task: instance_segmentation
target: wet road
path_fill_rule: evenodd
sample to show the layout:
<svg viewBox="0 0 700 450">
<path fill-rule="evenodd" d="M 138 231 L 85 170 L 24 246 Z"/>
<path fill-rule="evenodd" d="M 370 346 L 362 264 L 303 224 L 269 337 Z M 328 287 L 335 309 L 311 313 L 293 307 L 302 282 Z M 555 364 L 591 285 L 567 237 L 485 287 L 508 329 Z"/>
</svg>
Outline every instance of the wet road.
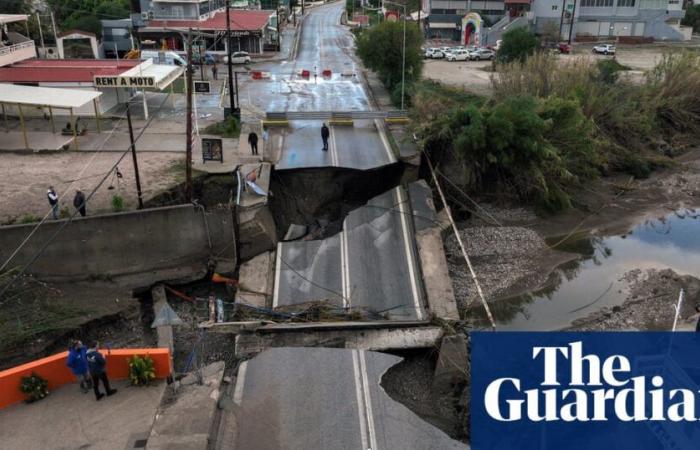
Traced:
<svg viewBox="0 0 700 450">
<path fill-rule="evenodd" d="M 380 385 L 381 376 L 391 367 L 400 362 L 401 358 L 383 353 L 345 349 L 303 348 L 272 348 L 243 363 L 239 370 L 234 393 L 234 402 L 237 406 L 238 437 L 234 447 L 248 449 L 373 449 L 466 449 L 466 445 L 450 438 L 444 433 L 421 419 L 401 404 L 391 399 Z"/>
</svg>

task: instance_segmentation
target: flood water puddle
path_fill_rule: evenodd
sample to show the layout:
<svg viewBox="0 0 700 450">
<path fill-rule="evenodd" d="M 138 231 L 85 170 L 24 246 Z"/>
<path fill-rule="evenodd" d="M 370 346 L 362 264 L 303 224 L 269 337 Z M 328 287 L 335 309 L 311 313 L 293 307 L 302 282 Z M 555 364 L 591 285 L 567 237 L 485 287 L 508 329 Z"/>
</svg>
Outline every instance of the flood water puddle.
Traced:
<svg viewBox="0 0 700 450">
<path fill-rule="evenodd" d="M 627 294 L 627 283 L 621 279 L 625 273 L 635 269 L 671 269 L 681 275 L 700 276 L 700 210 L 681 210 L 662 218 L 644 221 L 624 235 L 605 237 L 588 237 L 567 242 L 558 246 L 559 250 L 580 254 L 581 258 L 561 266 L 556 270 L 546 288 L 533 293 L 490 303 L 498 329 L 516 331 L 554 330 L 566 327 L 574 320 L 587 316 L 603 307 L 622 304 Z M 477 319 L 478 324 L 487 325 L 485 316 Z M 478 316 L 483 315 L 483 309 L 479 308 L 473 311 Z"/>
</svg>

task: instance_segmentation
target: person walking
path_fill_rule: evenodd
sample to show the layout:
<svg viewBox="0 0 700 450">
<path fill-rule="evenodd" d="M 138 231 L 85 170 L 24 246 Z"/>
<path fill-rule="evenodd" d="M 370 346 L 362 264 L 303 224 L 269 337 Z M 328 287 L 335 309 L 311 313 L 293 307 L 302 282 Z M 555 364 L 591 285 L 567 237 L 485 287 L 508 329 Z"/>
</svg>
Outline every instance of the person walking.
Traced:
<svg viewBox="0 0 700 450">
<path fill-rule="evenodd" d="M 106 372 L 106 361 L 103 355 L 98 351 L 99 343 L 95 340 L 91 345 L 86 354 L 89 370 L 92 380 L 94 393 L 97 401 L 101 400 L 105 395 L 100 392 L 99 385 L 100 379 L 104 385 L 107 397 L 117 393 L 117 389 L 111 389 Z"/>
<path fill-rule="evenodd" d="M 258 149 L 257 145 L 258 141 L 258 137 L 256 133 L 252 131 L 251 131 L 248 136 L 248 142 L 251 148 L 251 149 L 253 155 L 258 155 Z"/>
<path fill-rule="evenodd" d="M 321 135 L 323 143 L 323 151 L 327 151 L 328 149 L 329 129 L 325 123 L 323 123 L 321 130 Z"/>
<path fill-rule="evenodd" d="M 213 80 L 218 80 L 218 69 L 216 63 L 214 63 L 211 68 L 211 69 Z"/>
<path fill-rule="evenodd" d="M 78 210 L 82 217 L 86 217 L 86 200 L 85 196 L 79 188 L 76 192 L 73 202 L 74 207 Z"/>
<path fill-rule="evenodd" d="M 58 212 L 59 214 L 58 201 L 58 197 L 52 185 L 47 191 L 47 195 L 48 201 L 52 209 L 53 219 L 59 219 Z"/>
<path fill-rule="evenodd" d="M 87 350 L 80 340 L 76 340 L 70 345 L 68 352 L 67 365 L 75 376 L 83 393 L 87 393 L 91 387 L 92 382 L 88 371 Z"/>
</svg>

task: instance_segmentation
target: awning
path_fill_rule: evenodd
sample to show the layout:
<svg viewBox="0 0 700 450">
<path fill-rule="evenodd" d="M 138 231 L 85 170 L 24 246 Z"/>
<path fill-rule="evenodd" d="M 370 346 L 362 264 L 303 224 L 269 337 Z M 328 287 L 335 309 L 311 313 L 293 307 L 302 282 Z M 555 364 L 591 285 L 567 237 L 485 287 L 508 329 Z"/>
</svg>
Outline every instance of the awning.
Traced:
<svg viewBox="0 0 700 450">
<path fill-rule="evenodd" d="M 184 68 L 180 66 L 170 65 L 155 64 L 152 59 L 144 61 L 136 66 L 116 76 L 106 76 L 96 75 L 94 78 L 94 86 L 99 87 L 130 88 L 162 90 L 166 88 L 184 72 Z"/>
<path fill-rule="evenodd" d="M 101 92 L 93 90 L 65 89 L 61 88 L 52 88 L 6 84 L 2 84 L 0 91 L 0 103 L 25 105 L 39 107 L 51 107 L 68 109 L 72 108 L 74 109 L 79 108 L 91 102 L 101 96 Z"/>
</svg>

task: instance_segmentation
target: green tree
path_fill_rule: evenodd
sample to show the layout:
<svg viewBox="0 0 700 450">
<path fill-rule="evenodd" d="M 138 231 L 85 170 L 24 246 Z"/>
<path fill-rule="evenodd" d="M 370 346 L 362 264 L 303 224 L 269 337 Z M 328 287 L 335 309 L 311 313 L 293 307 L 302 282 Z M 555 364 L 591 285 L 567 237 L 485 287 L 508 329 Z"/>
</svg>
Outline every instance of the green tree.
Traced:
<svg viewBox="0 0 700 450">
<path fill-rule="evenodd" d="M 97 34 L 101 34 L 101 27 L 100 20 L 119 19 L 128 18 L 130 13 L 129 3 L 128 0 L 47 0 L 48 4 L 55 14 L 57 23 L 61 30 L 78 29 L 91 32 Z"/>
<path fill-rule="evenodd" d="M 26 0 L 2 0 L 2 13 L 7 14 L 25 14 L 30 12 L 31 8 L 29 2 Z"/>
<path fill-rule="evenodd" d="M 540 46 L 539 40 L 533 32 L 524 27 L 518 27 L 505 32 L 502 36 L 502 42 L 497 54 L 497 60 L 502 63 L 512 62 L 517 60 L 523 62 L 529 56 L 533 54 Z"/>
<path fill-rule="evenodd" d="M 700 5 L 695 5 L 687 7 L 685 15 L 682 21 L 682 25 L 691 26 L 694 32 L 700 32 Z"/>
<path fill-rule="evenodd" d="M 387 88 L 392 91 L 402 82 L 403 30 L 403 21 L 383 22 L 367 30 L 360 35 L 357 41 L 357 52 L 365 65 L 377 73 Z M 421 47 L 423 40 L 422 34 L 415 23 L 406 23 L 406 30 L 405 83 L 407 85 L 420 78 L 423 62 Z"/>
</svg>

